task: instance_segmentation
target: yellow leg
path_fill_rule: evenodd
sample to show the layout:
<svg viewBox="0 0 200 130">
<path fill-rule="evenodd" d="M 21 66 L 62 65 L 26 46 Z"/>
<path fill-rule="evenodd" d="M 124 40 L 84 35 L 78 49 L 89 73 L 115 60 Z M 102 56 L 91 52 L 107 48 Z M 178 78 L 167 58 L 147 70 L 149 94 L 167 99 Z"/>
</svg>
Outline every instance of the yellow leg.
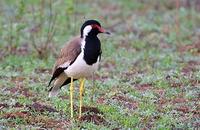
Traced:
<svg viewBox="0 0 200 130">
<path fill-rule="evenodd" d="M 95 84 L 94 77 L 95 73 L 93 73 L 92 76 L 92 86 L 91 99 L 92 105 L 94 103 L 95 89 Z"/>
<path fill-rule="evenodd" d="M 70 101 L 71 105 L 70 103 L 71 107 L 71 118 L 73 118 L 73 88 L 74 90 L 73 85 L 73 77 L 71 77 L 70 91 Z"/>
<path fill-rule="evenodd" d="M 84 83 L 85 79 L 83 77 L 80 81 L 80 100 L 79 113 L 79 118 L 81 118 L 82 108 L 82 98 L 84 87 Z"/>
</svg>

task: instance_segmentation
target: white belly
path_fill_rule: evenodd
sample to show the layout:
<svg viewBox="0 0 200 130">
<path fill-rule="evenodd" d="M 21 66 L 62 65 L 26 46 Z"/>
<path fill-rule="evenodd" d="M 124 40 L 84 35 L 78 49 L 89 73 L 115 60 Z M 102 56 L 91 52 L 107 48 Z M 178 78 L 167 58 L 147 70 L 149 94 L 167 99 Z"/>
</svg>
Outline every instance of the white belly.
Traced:
<svg viewBox="0 0 200 130">
<path fill-rule="evenodd" d="M 77 58 L 74 63 L 67 68 L 64 72 L 66 73 L 68 77 L 72 77 L 76 79 L 80 78 L 84 78 L 84 77 L 86 78 L 92 76 L 92 73 L 98 69 L 99 59 L 98 57 L 97 63 L 96 63 L 92 65 L 87 65 L 85 61 L 83 59 L 83 53 L 81 53 Z"/>
</svg>

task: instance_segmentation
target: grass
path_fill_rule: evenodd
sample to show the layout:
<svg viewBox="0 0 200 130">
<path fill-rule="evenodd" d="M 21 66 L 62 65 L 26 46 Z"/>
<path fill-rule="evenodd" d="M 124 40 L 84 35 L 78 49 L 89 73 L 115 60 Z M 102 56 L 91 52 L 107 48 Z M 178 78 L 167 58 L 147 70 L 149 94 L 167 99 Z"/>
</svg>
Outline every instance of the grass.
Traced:
<svg viewBox="0 0 200 130">
<path fill-rule="evenodd" d="M 179 32 L 177 33 L 175 20 L 177 11 L 174 2 L 159 1 L 143 2 L 136 0 L 132 0 L 130 5 L 130 0 L 118 1 L 110 0 L 94 1 L 88 0 L 84 2 L 78 1 L 53 1 L 45 2 L 32 0 L 26 1 L 22 0 L 18 2 L 11 0 L 0 2 L 0 65 L 0 128 L 6 129 L 27 128 L 36 129 L 41 128 L 54 129 L 58 128 L 65 129 L 139 129 L 198 129 L 200 126 L 199 108 L 200 78 L 200 65 L 199 26 L 200 16 L 193 3 L 191 8 L 182 5 L 178 12 L 179 16 Z M 79 33 L 79 28 L 81 24 L 85 19 L 97 19 L 101 22 L 103 26 L 112 32 L 112 36 L 100 35 L 103 53 L 100 68 L 95 77 L 95 92 L 92 96 L 92 81 L 88 80 L 85 85 L 84 100 L 83 117 L 78 120 L 79 91 L 77 86 L 75 89 L 75 118 L 70 120 L 69 86 L 63 87 L 58 97 L 54 98 L 48 98 L 48 92 L 46 87 L 50 78 L 52 68 L 59 50 L 67 40 Z M 78 82 L 74 84 L 78 86 Z"/>
</svg>

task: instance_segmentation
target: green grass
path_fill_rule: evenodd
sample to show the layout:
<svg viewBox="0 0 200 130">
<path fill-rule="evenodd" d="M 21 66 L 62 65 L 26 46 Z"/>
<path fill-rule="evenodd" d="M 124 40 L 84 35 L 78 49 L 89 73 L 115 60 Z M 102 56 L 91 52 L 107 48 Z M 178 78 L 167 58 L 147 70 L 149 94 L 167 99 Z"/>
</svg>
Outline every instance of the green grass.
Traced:
<svg viewBox="0 0 200 130">
<path fill-rule="evenodd" d="M 191 9 L 183 6 L 178 10 L 179 18 L 179 32 L 177 33 L 175 20 L 177 12 L 173 2 L 160 1 L 156 0 L 149 2 L 142 2 L 138 0 L 126 0 L 122 1 L 106 0 L 97 1 L 87 0 L 83 2 L 78 0 L 44 2 L 37 0 L 22 1 L 18 2 L 11 0 L 5 0 L 0 2 L 0 128 L 11 129 L 21 128 L 32 129 L 44 128 L 51 129 L 61 128 L 76 129 L 100 129 L 104 130 L 108 129 L 157 129 L 161 130 L 166 129 L 198 129 L 200 121 L 199 117 L 200 69 L 200 53 L 199 40 L 198 36 L 199 32 L 200 15 L 192 5 Z M 92 96 L 92 81 L 87 79 L 85 86 L 84 99 L 84 106 L 88 110 L 83 113 L 83 118 L 78 120 L 79 93 L 78 82 L 75 83 L 74 104 L 75 112 L 74 110 L 75 118 L 70 120 L 69 85 L 63 87 L 58 97 L 54 98 L 48 98 L 48 89 L 46 87 L 51 76 L 51 70 L 58 52 L 65 42 L 75 35 L 79 35 L 79 28 L 85 19 L 97 19 L 101 22 L 103 27 L 113 32 L 111 36 L 103 35 L 99 35 L 102 43 L 102 59 L 99 70 L 96 74 L 95 87 L 95 92 Z M 47 42 L 47 37 L 52 34 L 52 38 Z M 90 100 L 93 96 L 94 101 Z"/>
</svg>

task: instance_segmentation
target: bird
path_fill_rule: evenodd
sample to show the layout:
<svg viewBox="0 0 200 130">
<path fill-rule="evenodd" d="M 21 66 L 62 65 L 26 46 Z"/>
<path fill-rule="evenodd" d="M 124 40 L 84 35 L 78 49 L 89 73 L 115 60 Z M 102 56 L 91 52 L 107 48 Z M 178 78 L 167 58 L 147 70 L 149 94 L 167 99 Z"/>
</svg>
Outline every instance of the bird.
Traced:
<svg viewBox="0 0 200 130">
<path fill-rule="evenodd" d="M 86 79 L 92 76 L 94 72 L 98 69 L 99 63 L 101 59 L 102 50 L 101 49 L 101 43 L 97 35 L 101 33 L 110 34 L 110 32 L 106 31 L 97 20 L 90 19 L 92 20 L 86 20 L 83 24 L 80 29 L 80 34 L 77 36 L 73 38 L 66 44 L 64 46 L 61 50 L 59 55 L 54 65 L 53 70 L 52 76 L 49 82 L 48 87 L 50 87 L 49 92 L 49 97 L 52 97 L 57 96 L 61 87 L 70 83 L 70 102 L 71 114 L 71 118 L 73 118 L 73 95 L 74 87 L 73 82 L 77 80 L 80 80 L 80 86 L 79 91 L 80 91 L 79 95 L 80 97 L 79 114 L 79 118 L 81 118 L 82 108 L 82 97 L 84 88 L 84 84 L 85 80 Z M 54 84 L 50 88 L 52 81 L 54 81 Z"/>
</svg>

